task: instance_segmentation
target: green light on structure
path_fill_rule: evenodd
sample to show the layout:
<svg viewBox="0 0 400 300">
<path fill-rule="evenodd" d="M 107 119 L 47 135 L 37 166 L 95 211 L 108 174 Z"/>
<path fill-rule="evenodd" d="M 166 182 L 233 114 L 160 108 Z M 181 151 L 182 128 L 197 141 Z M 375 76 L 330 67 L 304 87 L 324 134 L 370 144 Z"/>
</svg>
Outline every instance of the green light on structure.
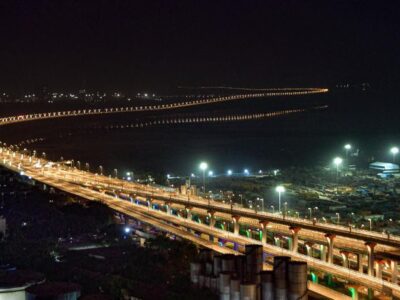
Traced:
<svg viewBox="0 0 400 300">
<path fill-rule="evenodd" d="M 318 277 L 315 273 L 311 272 L 311 278 L 313 283 L 318 283 Z"/>
<path fill-rule="evenodd" d="M 357 295 L 357 292 L 355 288 L 354 287 L 350 287 L 349 289 L 350 293 L 352 299 L 356 299 Z"/>
<path fill-rule="evenodd" d="M 250 229 L 246 230 L 246 235 L 249 239 L 250 237 Z"/>
<path fill-rule="evenodd" d="M 259 234 L 259 240 L 262 241 L 263 233 L 260 229 Z"/>
</svg>

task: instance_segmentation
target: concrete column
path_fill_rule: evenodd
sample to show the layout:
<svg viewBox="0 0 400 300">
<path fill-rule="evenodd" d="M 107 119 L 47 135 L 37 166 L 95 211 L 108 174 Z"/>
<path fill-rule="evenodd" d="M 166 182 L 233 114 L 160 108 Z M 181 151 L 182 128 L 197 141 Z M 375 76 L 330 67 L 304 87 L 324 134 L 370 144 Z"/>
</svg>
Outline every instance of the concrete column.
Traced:
<svg viewBox="0 0 400 300">
<path fill-rule="evenodd" d="M 186 207 L 186 216 L 188 220 L 192 220 L 192 216 L 191 209 L 190 207 Z"/>
<path fill-rule="evenodd" d="M 290 250 L 294 252 L 298 252 L 298 232 L 302 229 L 299 227 L 294 227 L 292 226 L 289 228 L 292 233 L 292 248 Z"/>
<path fill-rule="evenodd" d="M 216 223 L 215 216 L 215 211 L 208 211 L 209 222 L 209 226 L 213 228 L 215 227 L 215 221 Z"/>
<path fill-rule="evenodd" d="M 153 201 L 154 200 L 150 199 L 146 202 L 148 202 L 148 207 L 151 209 L 153 209 Z"/>
<path fill-rule="evenodd" d="M 346 268 L 349 268 L 349 262 L 348 258 L 349 256 L 349 252 L 345 251 L 340 251 L 340 253 L 342 257 L 342 266 Z"/>
<path fill-rule="evenodd" d="M 328 244 L 328 255 L 327 253 L 328 258 L 327 262 L 332 264 L 333 262 L 333 252 L 334 240 L 336 236 L 333 234 L 326 234 L 325 236 L 327 240 Z"/>
<path fill-rule="evenodd" d="M 398 282 L 397 277 L 398 279 L 398 263 L 399 262 L 391 260 L 393 261 L 390 262 L 391 271 L 392 275 L 392 283 L 397 284 Z"/>
<path fill-rule="evenodd" d="M 260 223 L 262 231 L 262 240 L 261 240 L 263 244 L 267 244 L 267 227 L 269 223 L 268 221 L 260 221 Z"/>
<path fill-rule="evenodd" d="M 281 246 L 280 239 L 278 236 L 274 236 L 275 246 L 280 247 Z"/>
<path fill-rule="evenodd" d="M 372 242 L 366 242 L 365 244 L 367 248 L 368 254 L 368 275 L 373 276 L 374 276 L 374 249 L 376 245 L 376 243 Z"/>
<path fill-rule="evenodd" d="M 308 256 L 312 257 L 313 255 L 313 243 L 311 242 L 306 242 L 305 245 L 307 253 L 307 257 Z"/>
<path fill-rule="evenodd" d="M 169 203 L 164 204 L 166 205 L 166 213 L 169 215 L 171 215 L 172 211 L 171 212 L 171 207 Z"/>
<path fill-rule="evenodd" d="M 320 245 L 320 249 L 321 257 L 320 257 L 322 261 L 326 262 L 327 260 L 327 246 L 323 245 Z"/>
<path fill-rule="evenodd" d="M 363 273 L 363 254 L 359 253 L 358 252 L 357 257 L 358 271 L 361 273 Z"/>
<path fill-rule="evenodd" d="M 239 234 L 239 222 L 240 216 L 232 216 L 234 228 L 234 234 L 240 235 Z"/>
<path fill-rule="evenodd" d="M 385 261 L 383 260 L 377 260 L 375 261 L 376 269 L 376 277 L 380 279 L 382 279 L 382 275 L 384 264 L 385 266 Z"/>
</svg>

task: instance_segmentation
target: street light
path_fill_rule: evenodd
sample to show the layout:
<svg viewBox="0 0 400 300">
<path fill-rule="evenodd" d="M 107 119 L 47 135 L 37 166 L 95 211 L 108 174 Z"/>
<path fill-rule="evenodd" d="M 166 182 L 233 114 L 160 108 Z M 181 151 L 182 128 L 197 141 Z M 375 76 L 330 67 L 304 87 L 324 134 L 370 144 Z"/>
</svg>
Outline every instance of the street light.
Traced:
<svg viewBox="0 0 400 300">
<path fill-rule="evenodd" d="M 346 151 L 346 160 L 348 160 L 348 154 L 352 147 L 350 144 L 346 144 L 344 147 Z"/>
<path fill-rule="evenodd" d="M 280 185 L 275 188 L 277 189 L 275 189 L 278 194 L 278 198 L 279 204 L 278 209 L 279 207 L 279 212 L 281 212 L 281 194 L 286 191 L 285 190 L 284 186 Z"/>
<path fill-rule="evenodd" d="M 390 150 L 391 154 L 392 152 L 393 158 L 393 162 L 395 162 L 395 157 L 397 153 L 398 155 L 399 149 L 398 147 L 392 147 Z"/>
<path fill-rule="evenodd" d="M 228 170 L 227 173 L 228 176 L 231 176 L 233 172 L 231 171 L 233 170 Z"/>
<path fill-rule="evenodd" d="M 205 171 L 207 170 L 208 166 L 209 165 L 205 162 L 201 162 L 199 166 L 200 170 L 201 169 L 203 173 L 203 193 L 205 193 Z"/>
<path fill-rule="evenodd" d="M 341 223 L 340 222 L 340 214 L 338 213 L 336 213 L 337 217 L 337 224 Z"/>
<path fill-rule="evenodd" d="M 208 173 L 208 176 L 211 177 L 212 177 L 214 173 L 212 173 L 214 172 L 210 170 Z"/>
<path fill-rule="evenodd" d="M 335 157 L 337 158 L 334 158 L 333 162 L 336 166 L 336 182 L 337 180 L 336 185 L 337 183 L 336 190 L 336 194 L 338 191 L 338 184 L 339 170 L 339 166 L 342 164 L 343 160 L 343 159 L 339 157 Z"/>
<path fill-rule="evenodd" d="M 337 174 L 338 177 L 339 170 L 339 166 L 342 164 L 343 160 L 343 159 L 339 157 L 335 157 L 337 158 L 334 158 L 333 162 L 336 166 Z"/>
<path fill-rule="evenodd" d="M 244 169 L 244 173 L 246 176 L 249 175 L 249 170 L 248 169 Z"/>
</svg>

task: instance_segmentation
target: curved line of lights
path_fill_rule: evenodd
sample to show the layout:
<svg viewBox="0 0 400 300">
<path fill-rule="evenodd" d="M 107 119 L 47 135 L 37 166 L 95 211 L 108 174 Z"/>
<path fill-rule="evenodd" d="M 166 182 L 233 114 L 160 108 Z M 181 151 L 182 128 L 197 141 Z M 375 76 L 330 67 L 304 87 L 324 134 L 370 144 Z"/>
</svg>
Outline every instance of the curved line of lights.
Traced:
<svg viewBox="0 0 400 300">
<path fill-rule="evenodd" d="M 210 98 L 181 102 L 176 102 L 168 104 L 144 106 L 135 106 L 111 108 L 74 110 L 42 113 L 29 114 L 14 116 L 0 118 L 0 126 L 1 126 L 30 121 L 58 118 L 83 116 L 90 115 L 96 115 L 117 113 L 140 112 L 159 111 L 184 108 L 208 104 L 212 104 L 231 101 L 280 96 L 295 96 L 325 93 L 329 91 L 327 88 L 306 88 L 304 89 L 285 89 L 264 93 L 244 94 Z"/>
</svg>

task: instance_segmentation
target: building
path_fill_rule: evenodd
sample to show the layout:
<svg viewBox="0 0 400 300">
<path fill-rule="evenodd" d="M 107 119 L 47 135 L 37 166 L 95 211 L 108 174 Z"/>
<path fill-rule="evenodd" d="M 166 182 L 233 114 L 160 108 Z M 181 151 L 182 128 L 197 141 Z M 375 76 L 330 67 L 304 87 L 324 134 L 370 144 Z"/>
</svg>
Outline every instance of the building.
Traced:
<svg viewBox="0 0 400 300">
<path fill-rule="evenodd" d="M 392 174 L 397 173 L 400 171 L 399 166 L 398 164 L 383 162 L 372 162 L 374 163 L 370 163 L 369 168 L 378 172 L 378 174 Z"/>
</svg>

